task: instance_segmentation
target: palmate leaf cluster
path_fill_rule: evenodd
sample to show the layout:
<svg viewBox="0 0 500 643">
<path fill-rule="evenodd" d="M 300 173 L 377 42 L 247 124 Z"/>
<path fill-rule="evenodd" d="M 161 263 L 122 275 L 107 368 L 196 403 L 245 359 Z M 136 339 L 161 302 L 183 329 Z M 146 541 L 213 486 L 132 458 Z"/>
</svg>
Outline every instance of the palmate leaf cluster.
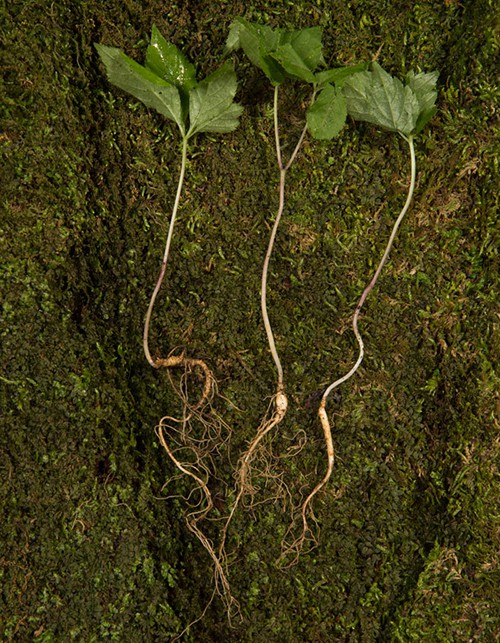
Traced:
<svg viewBox="0 0 500 643">
<path fill-rule="evenodd" d="M 288 32 L 282 29 L 273 29 L 267 26 L 249 22 L 242 18 L 237 18 L 231 25 L 229 34 L 226 44 L 226 51 L 229 53 L 241 48 L 253 64 L 262 70 L 274 85 L 278 85 L 284 82 L 286 78 L 300 79 L 315 84 L 314 70 L 324 62 L 322 50 L 322 27 L 314 27 Z"/>
<path fill-rule="evenodd" d="M 313 137 L 320 139 L 331 139 L 340 133 L 348 114 L 357 120 L 364 120 L 407 136 L 417 134 L 436 112 L 435 103 L 437 96 L 436 88 L 437 72 L 416 74 L 410 71 L 404 82 L 392 77 L 375 62 L 369 67 L 368 63 L 316 71 L 324 62 L 321 39 L 322 31 L 319 26 L 290 32 L 248 22 L 238 17 L 231 26 L 225 49 L 230 52 L 241 48 L 253 64 L 264 72 L 274 86 L 278 86 L 287 79 L 301 80 L 312 84 L 315 90 L 315 99 L 306 114 L 308 128 Z"/>
<path fill-rule="evenodd" d="M 406 136 L 418 134 L 425 125 L 436 112 L 435 102 L 437 98 L 436 83 L 438 76 L 437 72 L 415 74 L 411 71 L 407 76 L 404 83 L 388 74 L 378 63 L 374 62 L 370 70 L 363 71 L 352 76 L 345 81 L 343 89 L 347 104 L 348 113 L 354 118 L 372 123 L 390 131 L 394 131 Z"/>
<path fill-rule="evenodd" d="M 147 48 L 145 66 L 140 65 L 119 49 L 99 44 L 95 45 L 101 59 L 105 66 L 109 81 L 178 125 L 183 137 L 189 138 L 198 132 L 216 132 L 221 133 L 233 131 L 238 125 L 242 107 L 233 102 L 237 88 L 237 79 L 231 63 L 227 62 L 212 74 L 201 81 L 197 82 L 195 68 L 178 48 L 163 37 L 157 28 L 153 25 L 150 43 Z"/>
<path fill-rule="evenodd" d="M 435 113 L 437 72 L 415 74 L 411 71 L 403 82 L 391 76 L 376 62 L 318 70 L 324 63 L 321 26 L 289 31 L 249 22 L 238 17 L 231 25 L 226 44 L 226 54 L 241 48 L 252 63 L 262 70 L 276 88 L 287 80 L 307 82 L 312 85 L 313 99 L 306 113 L 307 128 L 314 138 L 329 140 L 340 134 L 348 116 L 369 122 L 407 137 L 417 135 Z M 189 138 L 199 132 L 231 132 L 238 126 L 242 107 L 234 102 L 237 86 L 236 74 L 230 62 L 226 62 L 216 71 L 201 81 L 197 82 L 195 67 L 178 48 L 163 37 L 157 28 L 153 26 L 144 67 L 119 49 L 99 44 L 95 45 L 111 82 L 177 124 L 183 137 Z"/>
<path fill-rule="evenodd" d="M 317 72 L 317 68 L 324 65 L 322 38 L 322 28 L 314 27 L 291 31 L 280 29 L 273 29 L 267 26 L 248 22 L 242 18 L 237 18 L 231 25 L 225 51 L 231 52 L 241 48 L 252 63 L 262 70 L 274 86 L 279 86 L 287 79 L 303 81 L 312 84 L 315 98 L 306 115 L 308 129 L 314 138 L 328 140 L 338 135 L 345 123 L 347 115 L 346 104 L 341 88 L 343 81 L 352 74 L 366 68 L 366 64 Z"/>
</svg>

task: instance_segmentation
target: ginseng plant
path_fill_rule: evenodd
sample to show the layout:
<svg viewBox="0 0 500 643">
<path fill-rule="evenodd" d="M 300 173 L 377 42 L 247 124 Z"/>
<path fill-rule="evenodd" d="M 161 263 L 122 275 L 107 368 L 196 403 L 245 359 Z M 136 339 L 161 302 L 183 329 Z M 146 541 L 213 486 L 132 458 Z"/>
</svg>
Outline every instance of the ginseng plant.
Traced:
<svg viewBox="0 0 500 643">
<path fill-rule="evenodd" d="M 316 495 L 328 482 L 331 476 L 334 464 L 334 450 L 331 427 L 326 408 L 328 397 L 334 389 L 351 378 L 357 371 L 364 357 L 364 344 L 358 326 L 359 315 L 366 299 L 375 286 L 388 257 L 398 231 L 412 200 L 416 181 L 416 162 L 414 144 L 414 139 L 437 111 L 435 105 L 437 97 L 436 85 L 438 72 L 418 73 L 410 72 L 406 77 L 404 83 L 388 74 L 378 63 L 372 62 L 371 68 L 346 79 L 342 89 L 346 101 L 348 114 L 357 120 L 366 121 L 391 132 L 396 132 L 407 142 L 410 156 L 410 179 L 406 201 L 393 226 L 386 248 L 371 280 L 363 291 L 354 313 L 352 325 L 358 348 L 358 357 L 350 370 L 327 387 L 323 394 L 318 412 L 324 434 L 327 454 L 327 470 L 324 476 L 307 497 L 301 508 L 302 533 L 297 540 L 285 549 L 282 556 L 293 553 L 296 559 L 310 530 L 308 526 L 308 513 L 312 515 L 311 502 Z"/>
<path fill-rule="evenodd" d="M 177 419 L 167 416 L 162 419 L 157 430 L 161 444 L 180 473 L 189 477 L 201 496 L 187 518 L 188 527 L 199 539 L 210 555 L 215 567 L 215 590 L 221 594 L 229 610 L 233 601 L 228 582 L 210 541 L 198 525 L 213 508 L 213 500 L 207 484 L 210 468 L 210 455 L 220 441 L 220 419 L 214 422 L 202 416 L 202 412 L 214 390 L 215 380 L 209 368 L 203 360 L 190 358 L 185 355 L 171 355 L 165 358 L 152 355 L 149 346 L 149 332 L 153 308 L 165 275 L 176 217 L 180 202 L 188 155 L 188 142 L 196 135 L 203 132 L 224 133 L 234 131 L 238 125 L 242 107 L 233 102 L 237 88 L 237 79 L 231 64 L 227 62 L 203 80 L 197 82 L 195 67 L 176 46 L 165 39 L 154 25 L 146 54 L 145 66 L 140 65 L 119 49 L 99 44 L 95 45 L 106 70 L 109 81 L 177 124 L 181 137 L 181 162 L 176 194 L 172 210 L 161 268 L 146 313 L 143 336 L 143 348 L 146 359 L 154 369 L 180 367 L 186 375 L 196 369 L 201 370 L 204 380 L 201 396 L 195 405 L 190 403 L 184 390 L 185 380 L 177 392 L 183 404 L 182 419 Z M 204 430 L 202 437 L 191 438 L 188 429 L 190 421 L 195 416 L 201 423 Z M 166 426 L 176 434 L 176 447 L 170 446 L 165 435 Z M 180 425 L 181 429 L 175 429 L 172 423 Z"/>
<path fill-rule="evenodd" d="M 270 418 L 266 415 L 239 461 L 236 474 L 237 486 L 236 496 L 226 525 L 226 529 L 242 497 L 247 494 L 252 495 L 256 492 L 251 483 L 251 463 L 263 438 L 281 423 L 286 414 L 288 403 L 285 387 L 283 368 L 279 356 L 267 309 L 267 285 L 269 265 L 279 225 L 285 205 L 285 186 L 287 174 L 299 151 L 308 130 L 314 138 L 328 140 L 338 135 L 345 123 L 347 114 L 345 100 L 340 88 L 345 79 L 368 66 L 362 65 L 338 68 L 316 72 L 317 68 L 324 65 L 322 40 L 322 29 L 318 27 L 287 31 L 249 22 L 238 17 L 231 25 L 226 45 L 227 52 L 232 52 L 241 48 L 252 63 L 264 72 L 274 88 L 273 114 L 276 155 L 279 174 L 279 204 L 274 220 L 263 265 L 261 283 L 261 311 L 270 351 L 274 361 L 277 373 L 276 391 L 273 397 L 274 410 Z M 310 84 L 310 102 L 306 112 L 302 131 L 287 161 L 283 160 L 280 136 L 280 126 L 278 109 L 280 88 L 285 81 L 300 81 Z"/>
</svg>

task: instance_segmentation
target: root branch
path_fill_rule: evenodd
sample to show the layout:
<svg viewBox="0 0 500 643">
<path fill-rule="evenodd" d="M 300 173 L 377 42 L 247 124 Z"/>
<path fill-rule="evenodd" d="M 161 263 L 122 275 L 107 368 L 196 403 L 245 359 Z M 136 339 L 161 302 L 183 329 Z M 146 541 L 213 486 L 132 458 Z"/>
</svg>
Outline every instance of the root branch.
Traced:
<svg viewBox="0 0 500 643">
<path fill-rule="evenodd" d="M 292 566 L 297 562 L 306 541 L 311 541 L 313 545 L 317 544 L 317 539 L 309 525 L 309 520 L 313 520 L 317 524 L 312 508 L 312 500 L 316 495 L 328 482 L 331 476 L 333 469 L 335 457 L 331 428 L 328 416 L 326 410 L 326 398 L 322 398 L 318 413 L 323 430 L 327 451 L 327 471 L 322 479 L 308 495 L 291 524 L 288 533 L 292 532 L 296 523 L 300 522 L 302 525 L 301 533 L 291 544 L 283 543 L 283 549 L 277 563 L 282 566 Z M 291 562 L 285 565 L 283 561 L 292 555 Z"/>
<path fill-rule="evenodd" d="M 216 594 L 220 596 L 226 608 L 229 621 L 239 612 L 239 604 L 232 594 L 226 570 L 227 566 L 226 560 L 217 554 L 217 549 L 201 524 L 209 518 L 215 504 L 208 484 L 215 476 L 214 455 L 219 455 L 223 446 L 228 442 L 230 435 L 230 428 L 215 411 L 211 403 L 217 390 L 215 378 L 203 360 L 191 359 L 182 355 L 154 359 L 155 368 L 172 368 L 179 367 L 184 369 L 179 385 L 175 384 L 172 376 L 169 371 L 170 382 L 182 404 L 182 418 L 166 416 L 161 419 L 156 431 L 162 446 L 181 476 L 186 476 L 194 485 L 186 500 L 190 502 L 191 509 L 186 516 L 187 527 L 196 537 L 210 556 L 213 565 L 214 585 L 214 593 L 205 609 L 204 614 Z M 188 383 L 189 377 L 194 369 L 201 370 L 204 380 L 197 400 L 194 405 L 189 401 Z"/>
</svg>

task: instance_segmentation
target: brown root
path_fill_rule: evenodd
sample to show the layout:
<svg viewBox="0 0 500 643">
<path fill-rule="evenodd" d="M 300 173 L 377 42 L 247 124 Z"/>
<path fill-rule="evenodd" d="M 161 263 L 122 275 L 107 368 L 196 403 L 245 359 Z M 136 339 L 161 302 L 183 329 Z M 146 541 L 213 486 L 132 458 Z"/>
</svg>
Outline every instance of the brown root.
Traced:
<svg viewBox="0 0 500 643">
<path fill-rule="evenodd" d="M 182 417 L 178 418 L 166 416 L 161 419 L 156 431 L 161 444 L 170 459 L 178 471 L 180 477 L 187 477 L 194 485 L 186 500 L 190 502 L 191 508 L 186 516 L 187 527 L 196 537 L 208 553 L 212 561 L 214 573 L 214 592 L 201 617 L 211 603 L 215 595 L 219 595 L 225 604 L 229 621 L 235 614 L 239 614 L 239 604 L 232 594 L 228 578 L 225 570 L 226 562 L 217 555 L 215 545 L 202 528 L 203 521 L 209 519 L 214 506 L 214 501 L 209 486 L 209 481 L 214 478 L 214 469 L 213 456 L 220 453 L 223 446 L 229 441 L 230 429 L 213 408 L 211 403 L 217 390 L 215 378 L 203 360 L 187 358 L 182 355 L 155 359 L 154 364 L 155 368 L 184 368 L 180 383 L 176 385 L 170 372 L 168 373 L 171 384 L 182 404 Z M 202 370 L 203 382 L 195 404 L 190 403 L 188 381 L 194 369 Z"/>
<path fill-rule="evenodd" d="M 257 450 L 263 438 L 279 424 L 283 419 L 286 413 L 288 405 L 287 397 L 283 391 L 279 391 L 274 398 L 275 410 L 271 418 L 264 420 L 258 429 L 256 435 L 249 445 L 246 451 L 241 457 L 239 461 L 236 474 L 238 491 L 236 504 L 243 495 L 255 496 L 256 490 L 251 483 L 251 466 L 252 462 L 255 458 Z"/>
<path fill-rule="evenodd" d="M 198 359 L 188 358 L 184 355 L 177 356 L 175 355 L 171 355 L 167 358 L 155 358 L 153 364 L 155 368 L 169 368 L 183 367 L 188 373 L 198 367 L 202 371 L 205 379 L 204 384 L 200 398 L 198 402 L 191 410 L 194 411 L 200 408 L 209 400 L 215 385 L 215 379 L 207 364 L 202 360 Z"/>
<path fill-rule="evenodd" d="M 265 436 L 282 421 L 286 413 L 288 405 L 287 396 L 281 388 L 273 399 L 275 409 L 271 418 L 264 420 L 258 429 L 256 435 L 249 445 L 246 451 L 239 459 L 235 476 L 237 481 L 236 484 L 237 493 L 230 512 L 227 518 L 222 531 L 219 549 L 219 559 L 226 559 L 225 546 L 228 530 L 231 522 L 241 501 L 247 496 L 250 496 L 250 507 L 255 507 L 254 497 L 258 490 L 252 483 L 252 463 L 256 456 L 258 448 Z M 263 477 L 269 479 L 278 480 L 281 487 L 280 476 L 272 473 L 271 467 L 266 465 L 260 472 Z"/>
<path fill-rule="evenodd" d="M 314 488 L 309 494 L 298 511 L 289 528 L 288 533 L 292 531 L 297 521 L 302 523 L 302 529 L 300 535 L 290 544 L 284 542 L 282 552 L 277 562 L 279 565 L 290 567 L 297 563 L 298 559 L 306 541 L 310 541 L 314 547 L 317 543 L 317 539 L 307 521 L 312 520 L 316 525 L 317 523 L 312 507 L 312 502 L 314 498 L 318 493 L 328 482 L 331 476 L 333 470 L 335 455 L 330 423 L 326 410 L 326 398 L 323 396 L 318 412 L 324 435 L 326 446 L 328 461 L 327 470 L 323 478 Z M 292 560 L 288 564 L 284 565 L 284 560 L 292 555 Z"/>
</svg>

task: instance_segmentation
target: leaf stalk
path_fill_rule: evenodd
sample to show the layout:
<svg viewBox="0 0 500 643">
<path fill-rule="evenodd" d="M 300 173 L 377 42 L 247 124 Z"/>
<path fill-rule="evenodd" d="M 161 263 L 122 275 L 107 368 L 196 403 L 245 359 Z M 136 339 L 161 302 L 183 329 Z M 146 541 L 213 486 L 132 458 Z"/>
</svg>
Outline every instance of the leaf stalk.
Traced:
<svg viewBox="0 0 500 643">
<path fill-rule="evenodd" d="M 158 279 L 151 297 L 146 315 L 143 336 L 143 347 L 145 356 L 150 365 L 155 368 L 159 368 L 162 365 L 158 359 L 152 357 L 149 348 L 149 331 L 151 318 L 154 305 L 165 275 L 175 223 L 181 195 L 187 162 L 187 149 L 188 137 L 184 135 L 182 139 L 182 144 L 181 165 L 175 199 L 170 220 L 164 254 Z"/>
<path fill-rule="evenodd" d="M 394 225 L 383 255 L 376 270 L 372 279 L 363 292 L 356 308 L 354 315 L 352 324 L 354 333 L 358 342 L 359 350 L 357 361 L 348 373 L 331 384 L 325 391 L 323 395 L 323 399 L 325 403 L 331 391 L 352 377 L 359 367 L 364 357 L 364 344 L 358 328 L 358 321 L 361 309 L 365 301 L 369 294 L 373 289 L 387 260 L 395 238 L 400 226 L 412 200 L 416 181 L 416 163 L 413 136 L 403 136 L 408 143 L 409 147 L 411 163 L 410 178 L 410 183 L 406 201 Z"/>
</svg>

